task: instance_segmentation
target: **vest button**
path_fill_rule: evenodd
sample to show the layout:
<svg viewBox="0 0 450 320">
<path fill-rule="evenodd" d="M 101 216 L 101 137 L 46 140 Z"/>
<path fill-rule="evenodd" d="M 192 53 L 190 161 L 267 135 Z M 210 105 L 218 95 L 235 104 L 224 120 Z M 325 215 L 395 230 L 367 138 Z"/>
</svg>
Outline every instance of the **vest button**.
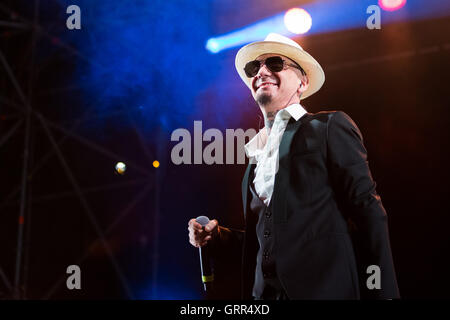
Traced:
<svg viewBox="0 0 450 320">
<path fill-rule="evenodd" d="M 264 259 L 268 259 L 269 257 L 269 252 L 267 251 L 265 251 L 263 255 Z"/>
<path fill-rule="evenodd" d="M 268 208 L 265 213 L 266 218 L 270 218 L 271 214 L 271 212 Z"/>
<path fill-rule="evenodd" d="M 266 230 L 265 232 L 264 230 L 264 238 L 268 238 L 270 235 L 270 231 Z"/>
</svg>

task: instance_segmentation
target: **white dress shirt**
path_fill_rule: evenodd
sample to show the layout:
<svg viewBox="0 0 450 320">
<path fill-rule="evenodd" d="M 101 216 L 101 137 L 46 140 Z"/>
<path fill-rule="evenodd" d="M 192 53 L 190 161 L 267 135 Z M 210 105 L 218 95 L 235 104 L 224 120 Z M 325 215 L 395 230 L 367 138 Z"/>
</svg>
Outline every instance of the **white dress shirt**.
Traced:
<svg viewBox="0 0 450 320">
<path fill-rule="evenodd" d="M 291 116 L 297 121 L 308 112 L 299 104 L 293 104 L 277 112 L 272 128 L 265 127 L 258 132 L 245 146 L 245 152 L 251 163 L 256 163 L 255 173 L 255 177 L 253 181 L 256 192 L 262 201 L 268 206 L 272 196 L 274 186 L 275 176 L 278 170 L 279 162 L 279 148 L 282 137 Z"/>
</svg>

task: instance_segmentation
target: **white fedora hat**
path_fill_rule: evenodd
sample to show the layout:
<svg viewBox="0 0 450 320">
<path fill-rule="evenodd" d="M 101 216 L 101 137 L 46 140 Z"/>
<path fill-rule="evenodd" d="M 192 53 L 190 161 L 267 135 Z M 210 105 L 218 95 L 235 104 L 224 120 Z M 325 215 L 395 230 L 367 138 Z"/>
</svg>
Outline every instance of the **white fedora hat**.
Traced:
<svg viewBox="0 0 450 320">
<path fill-rule="evenodd" d="M 247 63 L 254 60 L 259 56 L 263 54 L 278 54 L 289 58 L 294 61 L 302 67 L 306 73 L 309 81 L 308 89 L 302 94 L 301 99 L 304 99 L 318 91 L 322 86 L 325 80 L 324 72 L 320 64 L 297 43 L 291 39 L 275 33 L 271 33 L 262 41 L 254 42 L 246 45 L 240 49 L 236 55 L 235 62 L 235 66 L 239 75 L 246 85 L 252 90 L 251 83 L 251 78 L 248 78 L 245 73 L 244 68 Z"/>
</svg>

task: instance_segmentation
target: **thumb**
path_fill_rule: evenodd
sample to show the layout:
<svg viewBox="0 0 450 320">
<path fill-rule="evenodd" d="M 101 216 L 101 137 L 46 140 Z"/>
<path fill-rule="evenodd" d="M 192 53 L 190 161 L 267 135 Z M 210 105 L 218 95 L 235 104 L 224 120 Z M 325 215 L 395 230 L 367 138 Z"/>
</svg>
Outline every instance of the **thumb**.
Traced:
<svg viewBox="0 0 450 320">
<path fill-rule="evenodd" d="M 205 226 L 205 230 L 208 232 L 210 232 L 217 227 L 218 223 L 215 219 L 211 221 Z"/>
</svg>

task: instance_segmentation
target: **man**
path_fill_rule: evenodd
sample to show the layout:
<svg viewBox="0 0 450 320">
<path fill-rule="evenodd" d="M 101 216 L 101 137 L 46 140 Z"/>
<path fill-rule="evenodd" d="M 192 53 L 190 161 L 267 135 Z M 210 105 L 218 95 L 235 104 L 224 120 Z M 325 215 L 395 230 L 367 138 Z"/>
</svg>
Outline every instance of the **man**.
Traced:
<svg viewBox="0 0 450 320">
<path fill-rule="evenodd" d="M 265 40 L 249 44 L 240 49 L 236 57 L 236 68 L 241 78 L 249 88 L 265 119 L 265 126 L 245 147 L 250 163 L 243 178 L 242 189 L 245 223 L 245 230 L 235 230 L 219 226 L 216 220 L 211 221 L 204 229 L 193 219 L 189 221 L 189 242 L 196 247 L 208 245 L 216 260 L 226 262 L 233 252 L 242 252 L 242 298 L 247 299 L 355 299 L 363 298 L 390 299 L 399 297 L 389 240 L 386 212 L 376 191 L 367 160 L 367 154 L 361 133 L 350 117 L 341 111 L 309 113 L 300 105 L 300 101 L 318 91 L 324 82 L 324 73 L 319 63 L 295 42 L 278 34 L 269 34 Z"/>
</svg>

